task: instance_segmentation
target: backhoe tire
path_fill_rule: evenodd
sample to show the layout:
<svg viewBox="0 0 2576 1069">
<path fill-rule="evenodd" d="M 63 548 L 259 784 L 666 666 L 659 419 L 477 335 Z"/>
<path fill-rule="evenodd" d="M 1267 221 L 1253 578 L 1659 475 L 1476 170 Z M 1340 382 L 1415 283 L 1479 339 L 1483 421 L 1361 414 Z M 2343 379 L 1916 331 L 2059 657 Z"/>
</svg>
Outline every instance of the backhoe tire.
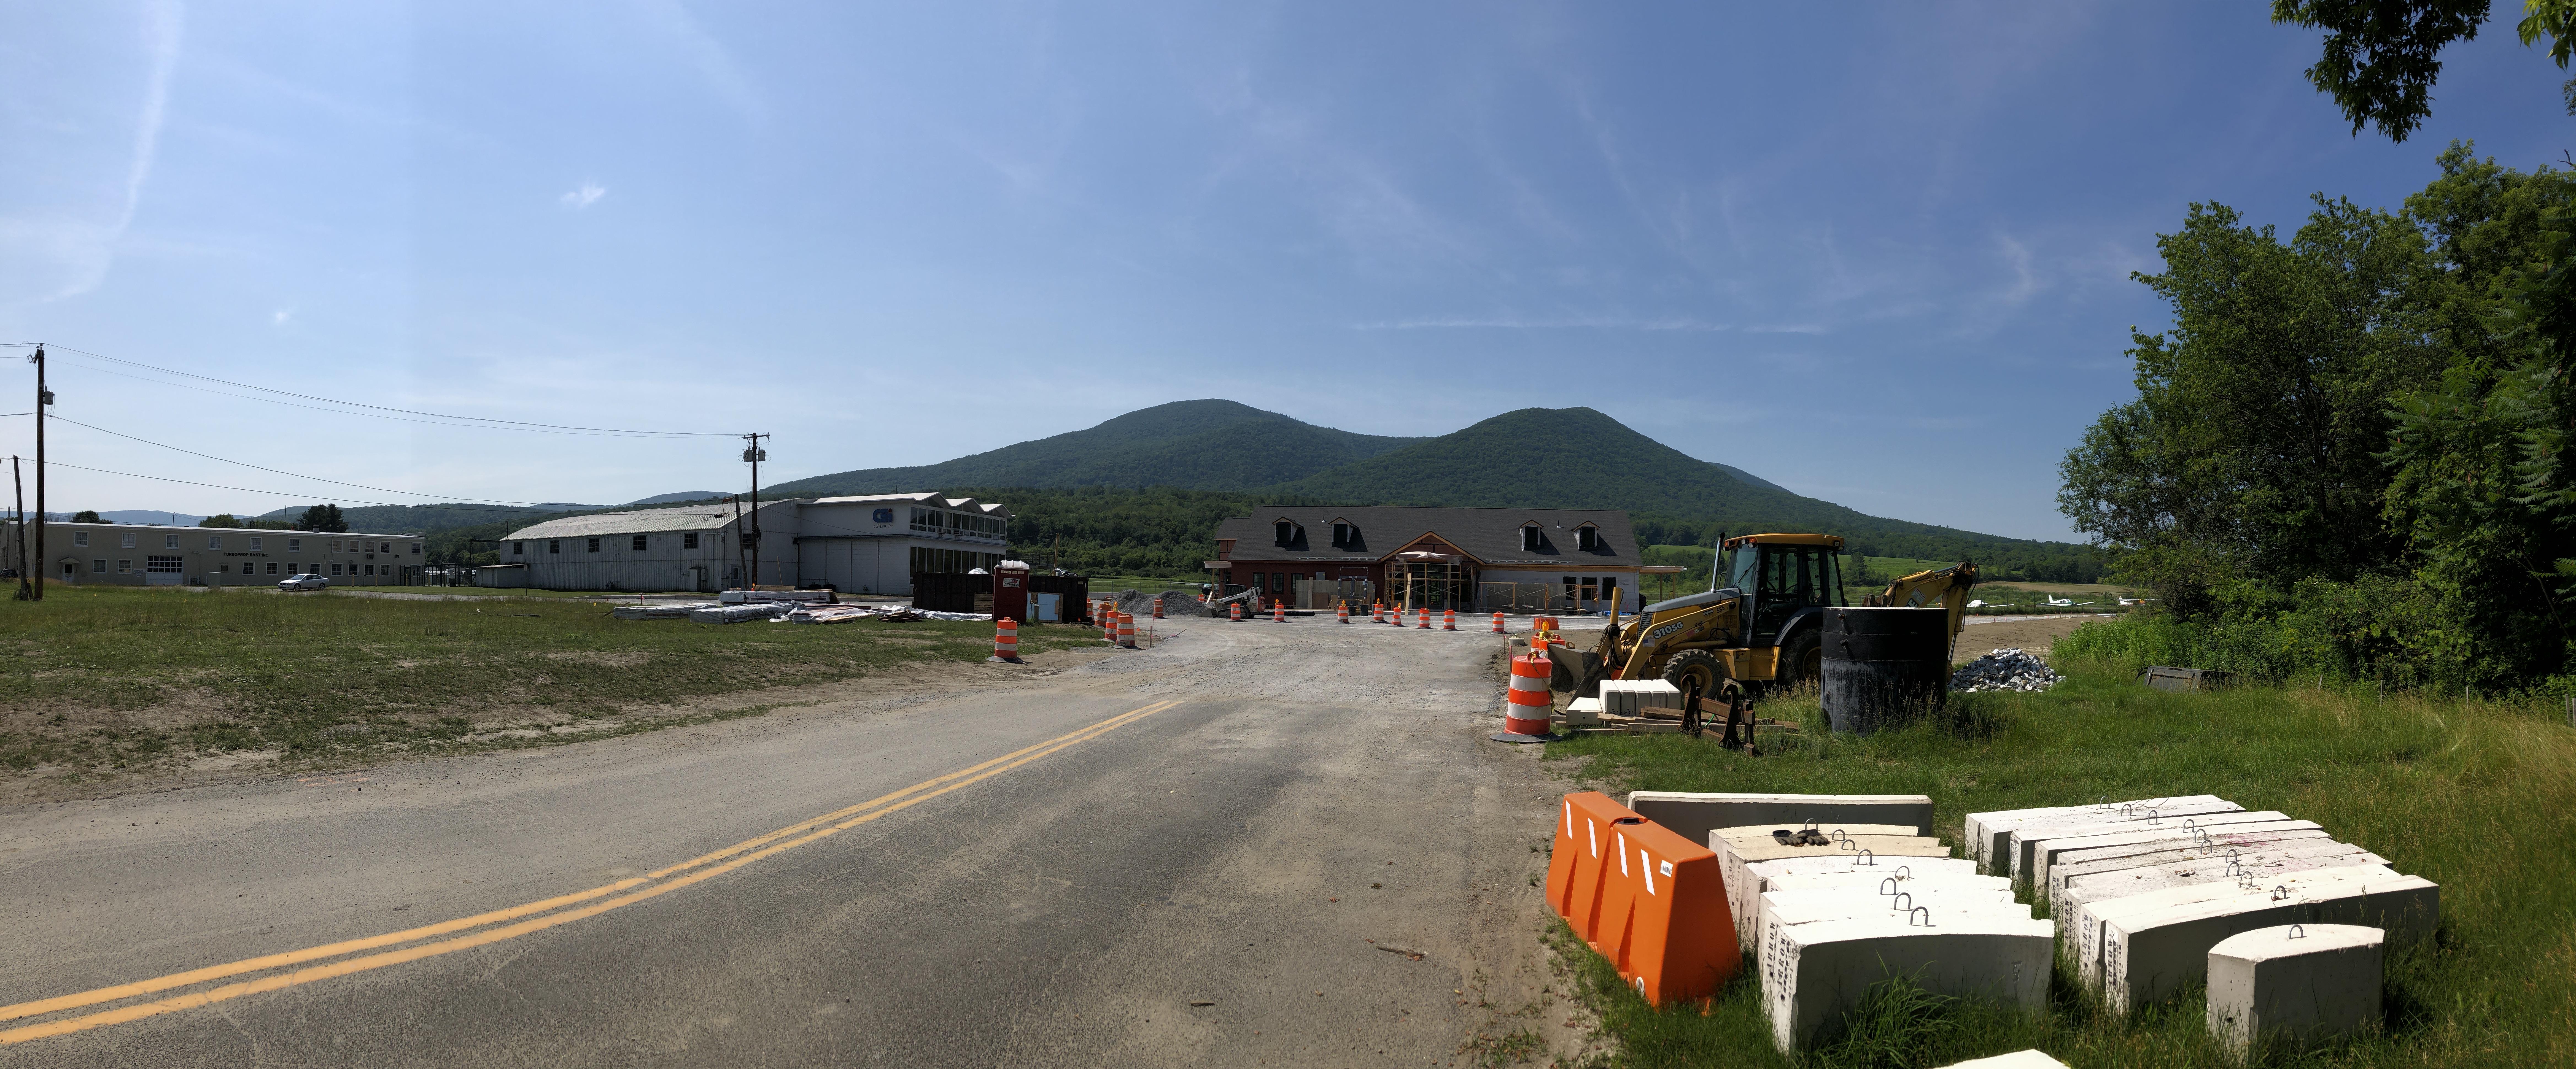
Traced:
<svg viewBox="0 0 2576 1069">
<path fill-rule="evenodd" d="M 1662 670 L 1661 678 L 1686 694 L 1695 693 L 1705 696 L 1716 694 L 1721 681 L 1728 678 L 1716 657 L 1704 650 L 1684 650 L 1673 655 Z"/>
<path fill-rule="evenodd" d="M 1781 648 L 1779 667 L 1774 682 L 1785 689 L 1803 684 L 1820 686 L 1822 653 L 1821 629 L 1812 627 L 1793 638 Z"/>
</svg>

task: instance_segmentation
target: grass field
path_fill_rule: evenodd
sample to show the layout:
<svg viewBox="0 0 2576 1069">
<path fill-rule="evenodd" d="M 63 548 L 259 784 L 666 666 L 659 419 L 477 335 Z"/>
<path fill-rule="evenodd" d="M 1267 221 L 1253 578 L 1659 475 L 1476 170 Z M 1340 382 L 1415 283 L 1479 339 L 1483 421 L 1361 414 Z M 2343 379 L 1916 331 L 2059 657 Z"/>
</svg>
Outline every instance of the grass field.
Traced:
<svg viewBox="0 0 2576 1069">
<path fill-rule="evenodd" d="M 2389 1016 L 2383 1033 L 2275 1064 L 2365 1067 L 2567 1066 L 2576 1063 L 2576 738 L 2563 707 L 2510 706 L 2404 696 L 2378 702 L 2369 691 L 2251 688 L 2198 696 L 2146 691 L 2123 669 L 2071 663 L 2066 681 L 2047 693 L 1954 695 L 1951 719 L 1862 738 L 1826 734 L 1813 696 L 1773 698 L 1761 712 L 1802 721 L 1807 732 L 1758 759 L 1676 736 L 1593 738 L 1550 745 L 1550 757 L 1591 756 L 1585 777 L 1628 789 L 1927 794 L 1935 800 L 1938 831 L 1955 847 L 1963 815 L 1973 811 L 2202 793 L 2319 822 L 2333 835 L 2391 858 L 2397 870 L 2441 883 L 2442 922 L 2433 947 L 2393 958 L 2386 972 Z M 2205 1037 L 2202 987 L 2127 1019 L 2114 1018 L 2061 974 L 2046 1015 L 2031 1019 L 1974 1004 L 1890 1012 L 1854 1028 L 1864 1038 L 1791 1061 L 1773 1052 L 1753 969 L 1741 970 L 1709 1011 L 1648 1009 L 1595 953 L 1559 938 L 1581 988 L 1634 1066 L 1935 1066 L 2037 1046 L 2073 1067 L 2212 1067 L 2227 1064 Z"/>
<path fill-rule="evenodd" d="M 92 777 L 178 765 L 205 754 L 254 750 L 293 759 L 351 757 L 368 750 L 449 751 L 472 745 L 469 736 L 504 728 L 572 725 L 637 710 L 667 710 L 718 695 L 865 678 L 911 661 L 975 662 L 991 654 L 991 624 L 862 622 L 824 626 L 614 620 L 605 605 L 560 601 L 444 601 L 280 594 L 273 591 L 57 587 L 41 602 L 0 602 L 0 639 L 15 656 L 0 680 L 0 776 Z M 1041 625 L 1020 629 L 1023 655 L 1100 643 L 1088 627 Z"/>
</svg>

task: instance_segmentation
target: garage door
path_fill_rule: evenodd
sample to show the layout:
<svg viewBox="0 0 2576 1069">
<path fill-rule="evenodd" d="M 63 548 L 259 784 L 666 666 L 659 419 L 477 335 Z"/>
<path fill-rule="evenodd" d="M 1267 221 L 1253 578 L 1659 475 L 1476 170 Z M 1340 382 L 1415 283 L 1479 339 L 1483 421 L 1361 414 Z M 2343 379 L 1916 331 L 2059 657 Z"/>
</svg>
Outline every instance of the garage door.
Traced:
<svg viewBox="0 0 2576 1069">
<path fill-rule="evenodd" d="M 183 558 L 178 556 L 151 556 L 146 559 L 145 585 L 178 585 L 182 582 Z"/>
</svg>

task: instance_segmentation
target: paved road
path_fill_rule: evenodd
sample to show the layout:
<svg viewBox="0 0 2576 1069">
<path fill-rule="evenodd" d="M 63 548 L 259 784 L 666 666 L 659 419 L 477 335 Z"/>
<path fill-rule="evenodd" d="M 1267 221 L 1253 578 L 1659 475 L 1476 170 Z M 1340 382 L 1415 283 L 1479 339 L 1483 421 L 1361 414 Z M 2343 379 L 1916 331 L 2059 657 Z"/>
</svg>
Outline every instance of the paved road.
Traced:
<svg viewBox="0 0 2576 1069">
<path fill-rule="evenodd" d="M 1456 1065 L 1467 1039 L 1527 1027 L 1563 1043 L 1566 1008 L 1543 993 L 1541 854 L 1557 792 L 1531 751 L 1482 741 L 1499 727 L 1496 636 L 1409 631 L 1316 618 L 1280 624 L 1185 621 L 1178 639 L 1039 681 L 927 698 L 851 699 L 827 708 L 544 750 L 382 766 L 369 771 L 0 812 L 0 913 L 12 935 L 0 976 L 0 1065 Z M 227 964 L 319 947 L 312 960 Z M 88 993 L 92 1002 L 31 1007 L 26 1003 Z"/>
</svg>

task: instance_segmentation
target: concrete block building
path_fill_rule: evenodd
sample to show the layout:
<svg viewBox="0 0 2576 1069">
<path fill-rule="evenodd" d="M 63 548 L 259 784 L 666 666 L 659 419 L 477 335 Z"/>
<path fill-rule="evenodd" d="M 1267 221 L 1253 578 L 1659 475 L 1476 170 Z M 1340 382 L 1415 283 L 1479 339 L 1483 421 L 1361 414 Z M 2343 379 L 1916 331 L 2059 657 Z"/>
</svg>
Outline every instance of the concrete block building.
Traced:
<svg viewBox="0 0 2576 1069">
<path fill-rule="evenodd" d="M 507 535 L 501 547 L 501 564 L 527 566 L 527 585 L 543 589 L 713 592 L 758 581 L 763 586 L 828 586 L 850 594 L 910 595 L 914 573 L 963 573 L 997 564 L 1005 556 L 1009 513 L 1004 505 L 922 492 L 762 502 L 756 518 L 730 501 L 569 517 L 545 521 Z"/>
<path fill-rule="evenodd" d="M 1299 608 L 1330 609 L 1338 598 L 1436 610 L 1636 611 L 1641 557 L 1627 514 L 1621 510 L 1292 506 L 1225 520 L 1217 527 L 1218 560 L 1207 562 L 1223 592 L 1251 589 Z"/>
<path fill-rule="evenodd" d="M 318 532 L 55 521 L 44 524 L 44 561 L 31 562 L 32 571 L 56 581 L 76 585 L 270 585 L 289 575 L 308 572 L 328 576 L 335 585 L 407 585 L 415 582 L 425 563 L 420 535 Z M 13 569 L 19 563 L 19 524 L 0 525 L 0 559 Z M 26 531 L 33 552 L 33 524 Z"/>
</svg>

